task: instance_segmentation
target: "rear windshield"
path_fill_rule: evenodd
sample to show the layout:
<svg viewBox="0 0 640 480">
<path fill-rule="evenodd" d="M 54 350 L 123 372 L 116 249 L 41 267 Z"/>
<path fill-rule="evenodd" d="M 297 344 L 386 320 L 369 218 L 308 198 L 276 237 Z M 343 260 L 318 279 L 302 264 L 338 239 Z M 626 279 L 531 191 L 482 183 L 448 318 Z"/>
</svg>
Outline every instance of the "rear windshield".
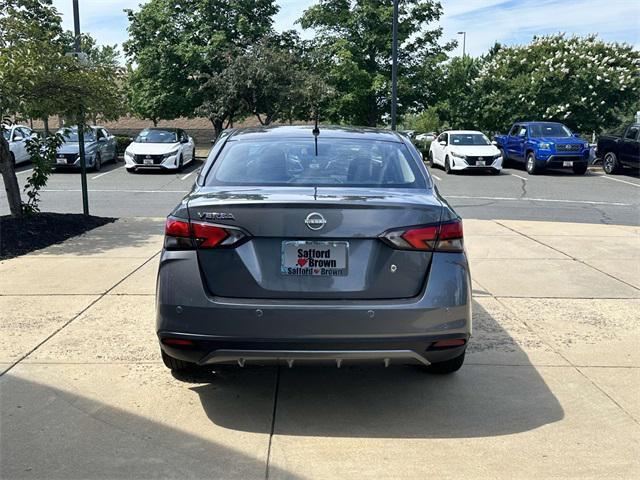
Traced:
<svg viewBox="0 0 640 480">
<path fill-rule="evenodd" d="M 534 124 L 529 126 L 529 136 L 535 138 L 548 137 L 552 137 L 567 138 L 572 136 L 571 132 L 568 128 L 561 124 Z"/>
<path fill-rule="evenodd" d="M 313 138 L 305 139 L 276 139 L 229 141 L 224 147 L 212 170 L 207 176 L 206 185 L 217 185 L 332 186 L 340 185 L 354 187 L 426 188 L 425 180 L 407 147 L 401 143 L 353 139 L 325 138 L 318 139 L 317 148 Z"/>
<path fill-rule="evenodd" d="M 177 143 L 177 132 L 172 130 L 145 129 L 135 138 L 134 142 L 139 143 Z"/>
<path fill-rule="evenodd" d="M 468 146 L 473 145 L 489 145 L 490 143 L 489 139 L 483 134 L 479 133 L 469 133 L 467 134 L 451 134 L 451 144 L 454 145 Z"/>
</svg>

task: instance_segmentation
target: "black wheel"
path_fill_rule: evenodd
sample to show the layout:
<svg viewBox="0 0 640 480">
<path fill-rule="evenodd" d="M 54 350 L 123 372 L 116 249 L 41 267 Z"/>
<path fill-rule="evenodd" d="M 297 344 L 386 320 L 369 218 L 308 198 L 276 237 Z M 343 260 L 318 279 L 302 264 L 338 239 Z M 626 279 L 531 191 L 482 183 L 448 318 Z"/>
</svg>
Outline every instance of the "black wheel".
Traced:
<svg viewBox="0 0 640 480">
<path fill-rule="evenodd" d="M 429 167 L 433 168 L 434 166 L 433 155 L 431 151 L 430 151 L 428 155 L 428 163 Z"/>
<path fill-rule="evenodd" d="M 196 369 L 196 364 L 177 359 L 170 356 L 161 349 L 162 360 L 166 367 L 170 369 L 174 372 L 185 372 L 192 371 Z"/>
<path fill-rule="evenodd" d="M 126 168 L 126 171 L 129 173 L 133 174 L 137 173 L 137 170 L 134 168 Z"/>
<path fill-rule="evenodd" d="M 507 166 L 507 165 L 510 161 L 504 149 L 500 149 L 501 154 L 503 159 L 503 163 L 502 161 L 503 166 Z"/>
<path fill-rule="evenodd" d="M 617 173 L 621 170 L 621 166 L 618 160 L 617 155 L 613 152 L 607 152 L 603 159 L 603 169 L 606 174 L 613 174 Z"/>
<path fill-rule="evenodd" d="M 587 171 L 588 165 L 587 163 L 581 163 L 577 164 L 574 164 L 572 168 L 574 173 L 575 174 L 579 175 L 583 175 Z"/>
<path fill-rule="evenodd" d="M 196 160 L 196 150 L 195 147 L 192 151 L 192 155 L 191 160 L 192 162 Z"/>
<path fill-rule="evenodd" d="M 450 163 L 449 157 L 446 157 L 445 160 L 445 172 L 448 174 L 452 174 L 453 172 L 451 168 Z"/>
<path fill-rule="evenodd" d="M 178 166 L 178 171 L 182 171 L 183 169 L 183 159 L 182 154 L 179 159 Z"/>
<path fill-rule="evenodd" d="M 462 366 L 464 362 L 465 356 L 465 351 L 460 355 L 452 359 L 442 362 L 433 363 L 425 368 L 428 373 L 441 375 L 454 373 L 459 370 Z"/>
<path fill-rule="evenodd" d="M 96 156 L 94 162 L 93 170 L 96 171 L 100 171 L 102 166 L 100 154 L 96 154 Z"/>
<path fill-rule="evenodd" d="M 495 169 L 493 169 L 489 172 L 493 175 L 500 175 L 501 171 L 502 170 Z"/>
<path fill-rule="evenodd" d="M 529 175 L 535 175 L 539 173 L 542 169 L 538 165 L 535 158 L 535 154 L 533 152 L 529 152 L 526 157 L 526 170 Z"/>
</svg>

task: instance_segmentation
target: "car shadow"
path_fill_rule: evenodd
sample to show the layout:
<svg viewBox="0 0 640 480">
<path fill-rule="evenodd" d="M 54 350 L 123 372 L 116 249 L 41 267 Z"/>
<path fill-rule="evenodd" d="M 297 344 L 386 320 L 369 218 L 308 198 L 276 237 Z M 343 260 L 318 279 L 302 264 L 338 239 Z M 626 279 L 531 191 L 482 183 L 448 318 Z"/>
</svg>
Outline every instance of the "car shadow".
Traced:
<svg viewBox="0 0 640 480">
<path fill-rule="evenodd" d="M 344 366 L 340 370 L 333 366 L 256 367 L 226 368 L 213 372 L 201 372 L 182 379 L 200 383 L 190 388 L 198 393 L 204 409 L 212 422 L 229 429 L 265 433 L 257 428 L 256 410 L 249 409 L 239 414 L 234 405 L 219 401 L 218 393 L 221 386 L 235 389 L 240 398 L 257 394 L 249 380 L 252 369 L 277 368 L 279 376 L 274 432 L 281 435 L 376 438 L 462 438 L 507 435 L 527 431 L 561 420 L 564 415 L 563 409 L 525 353 L 494 318 L 479 303 L 474 302 L 474 318 L 478 319 L 475 336 L 470 345 L 471 357 L 458 373 L 446 376 L 430 375 L 418 367 L 397 365 L 386 368 L 382 367 Z M 509 365 L 486 365 L 482 361 L 486 354 L 497 351 L 509 356 Z"/>
<path fill-rule="evenodd" d="M 108 404 L 122 396 L 120 378 L 113 379 L 108 390 L 110 397 L 103 402 L 69 391 L 69 381 L 63 381 L 64 390 L 23 378 L 24 370 L 18 376 L 10 372 L 2 376 L 0 394 L 2 413 L 0 417 L 0 477 L 10 479 L 74 479 L 105 478 L 109 479 L 154 478 L 219 478 L 230 479 L 265 478 L 268 438 L 254 439 L 257 446 L 256 451 L 240 451 L 228 443 L 229 435 L 215 435 L 204 425 L 196 429 L 188 419 L 201 414 L 189 411 L 201 407 L 189 401 L 186 394 L 181 396 L 182 402 L 170 407 L 171 397 L 156 401 L 163 405 L 165 413 L 145 411 L 139 415 Z M 282 467 L 271 464 L 267 469 L 274 478 L 300 478 Z M 263 409 L 262 423 L 269 425 L 272 410 L 267 404 Z M 159 395 L 166 395 L 166 382 L 160 382 L 158 389 Z M 233 392 L 229 392 L 229 404 L 239 403 Z M 135 411 L 141 405 L 127 405 Z M 87 375 L 79 370 L 75 377 Z M 57 366 L 51 365 L 54 374 Z"/>
</svg>

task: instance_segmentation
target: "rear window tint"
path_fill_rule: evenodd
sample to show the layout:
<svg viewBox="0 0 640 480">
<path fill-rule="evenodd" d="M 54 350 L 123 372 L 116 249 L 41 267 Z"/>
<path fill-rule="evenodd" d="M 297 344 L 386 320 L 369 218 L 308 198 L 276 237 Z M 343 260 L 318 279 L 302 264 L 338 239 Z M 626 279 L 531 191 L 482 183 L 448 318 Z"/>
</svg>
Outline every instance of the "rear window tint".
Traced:
<svg viewBox="0 0 640 480">
<path fill-rule="evenodd" d="M 408 148 L 402 143 L 353 139 L 337 139 L 324 137 L 317 140 L 317 154 L 314 139 L 290 139 L 230 140 L 224 147 L 206 180 L 206 185 L 265 185 L 288 186 L 338 186 L 361 187 L 426 188 L 425 180 Z"/>
</svg>

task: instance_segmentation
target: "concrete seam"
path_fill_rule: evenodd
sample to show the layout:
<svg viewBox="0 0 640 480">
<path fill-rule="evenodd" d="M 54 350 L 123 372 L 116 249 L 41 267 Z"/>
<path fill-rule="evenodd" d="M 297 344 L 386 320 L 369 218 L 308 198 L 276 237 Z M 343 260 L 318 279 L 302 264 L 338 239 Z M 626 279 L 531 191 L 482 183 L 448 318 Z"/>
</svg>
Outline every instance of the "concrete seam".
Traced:
<svg viewBox="0 0 640 480">
<path fill-rule="evenodd" d="M 265 480 L 269 480 L 270 468 L 270 461 L 272 444 L 275 427 L 277 408 L 278 397 L 280 381 L 281 369 L 280 365 L 278 365 L 276 370 L 276 374 L 273 405 L 272 418 L 269 439 L 268 445 L 266 462 L 265 467 Z"/>
<path fill-rule="evenodd" d="M 107 290 L 101 294 L 77 314 L 58 328 L 25 354 L 13 363 L 6 369 L 0 373 L 0 377 L 2 377 L 17 365 L 28 357 L 43 345 L 87 311 L 103 298 L 111 291 L 143 267 L 160 253 L 156 253 L 141 264 Z"/>
<path fill-rule="evenodd" d="M 503 224 L 498 221 L 494 221 L 498 224 L 524 237 L 541 245 L 551 249 L 577 262 L 603 274 L 628 286 L 636 290 L 640 291 L 640 288 L 637 287 L 627 282 L 597 268 L 554 247 L 546 244 L 521 232 L 518 231 Z"/>
</svg>

